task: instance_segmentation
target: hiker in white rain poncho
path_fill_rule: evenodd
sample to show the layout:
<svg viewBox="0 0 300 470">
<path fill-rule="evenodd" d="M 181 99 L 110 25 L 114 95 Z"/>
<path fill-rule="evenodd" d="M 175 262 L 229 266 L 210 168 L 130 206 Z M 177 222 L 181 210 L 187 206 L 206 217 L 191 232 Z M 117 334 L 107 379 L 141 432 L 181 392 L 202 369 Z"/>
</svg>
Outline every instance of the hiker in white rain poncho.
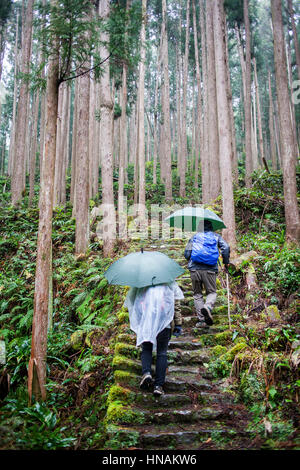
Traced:
<svg viewBox="0 0 300 470">
<path fill-rule="evenodd" d="M 131 288 L 128 293 L 124 304 L 129 310 L 130 328 L 137 334 L 136 346 L 142 346 L 141 361 L 142 359 L 142 372 L 143 376 L 140 385 L 141 389 L 149 389 L 153 384 L 151 372 L 152 358 L 152 351 L 157 351 L 156 370 L 154 385 L 154 395 L 161 395 L 163 392 L 162 387 L 165 381 L 166 370 L 167 366 L 167 351 L 168 345 L 172 332 L 177 336 L 181 334 L 181 326 L 182 322 L 179 305 L 176 301 L 184 298 L 183 294 L 176 282 L 169 284 L 164 284 L 140 288 Z"/>
</svg>

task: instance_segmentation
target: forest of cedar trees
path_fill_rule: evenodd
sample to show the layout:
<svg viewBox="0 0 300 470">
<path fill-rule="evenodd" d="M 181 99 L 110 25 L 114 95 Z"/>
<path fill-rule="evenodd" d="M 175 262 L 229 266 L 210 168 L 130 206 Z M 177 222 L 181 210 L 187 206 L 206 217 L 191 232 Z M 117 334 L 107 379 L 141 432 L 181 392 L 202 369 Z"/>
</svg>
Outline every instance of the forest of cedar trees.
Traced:
<svg viewBox="0 0 300 470">
<path fill-rule="evenodd" d="M 0 0 L 0 450 L 66 449 L 73 450 L 179 449 L 210 450 L 299 450 L 300 342 L 299 303 L 300 260 L 299 167 L 300 111 L 300 4 L 298 0 Z M 193 327 L 193 301 L 191 280 L 183 277 L 182 283 L 186 282 L 183 329 L 188 358 L 180 387 L 193 383 L 172 402 L 172 393 L 179 393 L 174 385 L 161 408 L 142 397 L 132 382 L 139 358 L 124 303 L 128 287 L 109 285 L 103 273 L 113 262 L 133 251 L 159 249 L 187 269 L 183 253 L 189 238 L 183 231 L 179 237 L 163 220 L 174 211 L 189 205 L 211 209 L 223 220 L 226 228 L 219 232 L 230 247 L 232 265 L 228 275 L 220 264 L 217 284 L 218 302 L 213 330 L 202 332 Z M 185 358 L 170 342 L 170 372 Z M 203 392 L 198 382 L 189 382 L 196 369 L 212 392 Z M 190 354 L 194 342 L 200 345 L 199 354 Z M 179 409 L 187 417 L 178 424 Z M 204 351 L 208 356 L 199 363 Z"/>
</svg>

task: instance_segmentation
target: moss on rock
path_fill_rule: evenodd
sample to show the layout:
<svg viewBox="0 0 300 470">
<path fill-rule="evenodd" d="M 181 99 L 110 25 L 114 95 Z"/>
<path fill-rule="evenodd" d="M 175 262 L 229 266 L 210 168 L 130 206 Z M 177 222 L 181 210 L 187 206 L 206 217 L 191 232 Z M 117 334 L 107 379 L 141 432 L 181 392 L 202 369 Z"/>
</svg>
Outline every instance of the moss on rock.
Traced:
<svg viewBox="0 0 300 470">
<path fill-rule="evenodd" d="M 128 389 L 123 387 L 120 385 L 115 384 L 110 388 L 107 400 L 107 403 L 110 404 L 115 401 L 117 401 L 125 405 L 125 404 L 129 404 L 133 402 L 135 397 L 135 393 Z"/>
<path fill-rule="evenodd" d="M 131 372 L 126 371 L 122 370 L 116 370 L 114 374 L 114 378 L 116 383 L 129 386 L 135 386 L 137 383 L 137 375 Z"/>
<path fill-rule="evenodd" d="M 133 360 L 121 355 L 116 354 L 113 359 L 112 365 L 115 370 L 117 369 L 122 370 L 140 373 L 141 371 L 141 365 Z"/>
<path fill-rule="evenodd" d="M 132 358 L 134 358 L 138 357 L 138 353 L 139 353 L 138 349 L 134 346 L 130 344 L 126 344 L 120 342 L 115 345 L 115 354 L 124 356 Z"/>
<path fill-rule="evenodd" d="M 108 407 L 107 412 L 105 419 L 106 424 L 112 423 L 113 424 L 132 424 L 130 423 L 142 424 L 145 419 L 144 414 L 136 410 L 134 410 L 129 406 L 124 406 L 120 401 L 115 401 L 110 403 Z"/>
</svg>

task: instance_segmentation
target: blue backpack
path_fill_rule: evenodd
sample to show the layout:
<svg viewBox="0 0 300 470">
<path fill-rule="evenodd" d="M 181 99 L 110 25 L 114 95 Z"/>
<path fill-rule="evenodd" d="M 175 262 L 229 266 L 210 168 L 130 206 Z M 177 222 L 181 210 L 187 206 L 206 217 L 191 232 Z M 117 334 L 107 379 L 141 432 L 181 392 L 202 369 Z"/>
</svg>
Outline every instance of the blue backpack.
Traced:
<svg viewBox="0 0 300 470">
<path fill-rule="evenodd" d="M 216 235 L 211 231 L 207 232 L 199 232 L 194 236 L 193 241 L 191 257 L 191 260 L 197 263 L 201 263 L 213 266 L 217 263 L 219 255 L 217 239 Z"/>
</svg>

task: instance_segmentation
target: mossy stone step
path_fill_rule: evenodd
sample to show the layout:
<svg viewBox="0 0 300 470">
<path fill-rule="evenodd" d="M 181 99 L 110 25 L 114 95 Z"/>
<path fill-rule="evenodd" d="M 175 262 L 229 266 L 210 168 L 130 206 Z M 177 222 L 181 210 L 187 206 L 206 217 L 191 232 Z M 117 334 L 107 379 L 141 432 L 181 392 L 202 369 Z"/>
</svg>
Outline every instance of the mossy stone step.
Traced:
<svg viewBox="0 0 300 470">
<path fill-rule="evenodd" d="M 175 376 L 167 375 L 166 380 L 164 385 L 164 389 L 166 393 L 177 392 L 183 392 L 194 391 L 199 392 L 211 390 L 213 389 L 213 385 L 209 380 L 205 379 L 192 377 L 187 375 L 178 377 L 179 376 Z"/>
<path fill-rule="evenodd" d="M 132 413 L 136 416 L 140 416 L 141 421 L 148 424 L 152 424 L 163 425 L 172 423 L 176 424 L 193 423 L 201 421 L 206 421 L 225 418 L 226 414 L 220 406 L 219 408 L 213 407 L 198 407 L 197 408 L 193 407 L 184 407 L 180 410 L 176 409 L 172 409 L 156 411 L 142 409 L 135 407 L 131 409 Z M 125 415 L 119 419 L 120 425 L 131 424 L 130 415 Z"/>
<path fill-rule="evenodd" d="M 202 364 L 209 361 L 209 353 L 202 348 L 198 350 L 170 350 L 168 354 L 168 360 L 169 364 L 175 364 L 173 363 L 186 365 L 187 364 Z"/>
<path fill-rule="evenodd" d="M 172 424 L 162 429 L 145 430 L 143 434 L 140 434 L 140 442 L 144 449 L 162 448 L 160 449 L 172 448 L 171 446 L 178 448 L 193 449 L 197 449 L 201 443 L 214 435 L 218 431 L 219 435 L 222 435 L 223 437 L 232 435 L 232 431 L 224 426 L 217 429 L 215 424 L 202 422 L 199 424 L 181 424 L 179 427 Z"/>
<path fill-rule="evenodd" d="M 173 394 L 166 393 L 159 398 L 159 401 L 151 392 L 147 393 L 136 392 L 135 403 L 143 406 L 147 408 L 173 408 L 171 409 L 181 408 L 187 405 L 191 405 L 192 401 L 191 397 L 189 395 L 180 393 L 171 393 Z"/>
<path fill-rule="evenodd" d="M 169 343 L 169 350 L 177 349 L 192 350 L 197 350 L 202 347 L 202 346 L 201 342 L 193 337 L 187 336 L 181 336 L 175 339 L 171 339 Z"/>
</svg>

